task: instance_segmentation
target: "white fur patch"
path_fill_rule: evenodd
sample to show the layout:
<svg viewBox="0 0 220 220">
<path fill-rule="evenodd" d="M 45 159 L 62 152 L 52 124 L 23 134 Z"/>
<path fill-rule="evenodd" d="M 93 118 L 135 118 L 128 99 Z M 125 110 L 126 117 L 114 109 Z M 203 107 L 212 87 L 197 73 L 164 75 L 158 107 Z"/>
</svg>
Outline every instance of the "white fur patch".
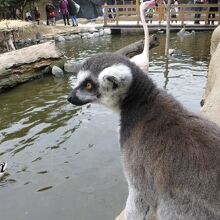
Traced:
<svg viewBox="0 0 220 220">
<path fill-rule="evenodd" d="M 75 86 L 76 87 L 80 85 L 83 81 L 91 75 L 90 71 L 81 71 L 83 70 L 79 71 L 79 72 L 77 76 L 77 82 Z"/>
<path fill-rule="evenodd" d="M 101 103 L 113 109 L 118 111 L 120 102 L 124 97 L 129 88 L 133 78 L 132 76 L 131 69 L 127 66 L 123 64 L 118 64 L 104 69 L 99 75 L 98 80 L 100 87 L 100 91 L 101 95 L 100 102 Z M 118 87 L 115 89 L 112 88 L 112 83 L 106 79 L 109 77 L 114 77 L 118 83 Z"/>
<path fill-rule="evenodd" d="M 140 213 L 140 211 L 137 207 L 138 197 L 138 193 L 133 187 L 129 186 L 129 193 L 126 204 L 125 211 L 125 219 L 128 220 L 141 220 L 145 219 L 145 217 L 146 213 Z"/>
<path fill-rule="evenodd" d="M 98 79 L 101 85 L 103 82 L 105 77 L 108 76 L 113 76 L 123 83 L 127 85 L 130 85 L 132 78 L 131 69 L 127 66 L 123 64 L 117 64 L 104 69 L 99 75 Z"/>
<path fill-rule="evenodd" d="M 82 101 L 87 101 L 92 102 L 98 99 L 97 98 L 94 94 L 92 94 L 88 93 L 90 92 L 85 92 L 84 90 L 84 92 L 80 90 L 77 90 L 76 95 L 78 98 L 79 99 Z"/>
</svg>

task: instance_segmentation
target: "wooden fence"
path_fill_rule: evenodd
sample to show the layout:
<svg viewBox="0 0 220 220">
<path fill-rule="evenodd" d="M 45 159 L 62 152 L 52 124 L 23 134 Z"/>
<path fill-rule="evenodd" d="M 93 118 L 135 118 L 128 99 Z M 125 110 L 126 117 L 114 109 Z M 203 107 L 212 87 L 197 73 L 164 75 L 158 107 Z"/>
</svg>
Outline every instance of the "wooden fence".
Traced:
<svg viewBox="0 0 220 220">
<path fill-rule="evenodd" d="M 191 23 L 199 25 L 208 25 L 213 23 L 213 21 L 215 25 L 220 25 L 220 4 L 180 4 L 171 6 L 171 22 L 181 24 L 181 25 Z M 129 22 L 135 25 L 139 25 L 140 19 L 140 14 L 139 7 L 136 7 L 136 5 L 104 5 L 104 26 L 112 25 L 111 26 L 115 25 L 118 26 L 123 25 L 123 22 Z M 166 21 L 166 9 L 164 5 L 157 6 L 153 7 L 153 12 L 146 12 L 146 20 L 150 23 L 161 25 L 162 21 Z M 213 8 L 218 10 L 214 12 Z"/>
</svg>

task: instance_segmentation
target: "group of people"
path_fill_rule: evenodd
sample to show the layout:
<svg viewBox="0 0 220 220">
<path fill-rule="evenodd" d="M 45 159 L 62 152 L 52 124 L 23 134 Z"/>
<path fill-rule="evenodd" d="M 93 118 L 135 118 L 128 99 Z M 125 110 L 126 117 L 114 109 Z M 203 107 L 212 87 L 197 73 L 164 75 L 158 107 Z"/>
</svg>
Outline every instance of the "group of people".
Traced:
<svg viewBox="0 0 220 220">
<path fill-rule="evenodd" d="M 79 5 L 75 2 L 72 0 L 60 0 L 59 5 L 59 9 L 64 21 L 64 25 L 70 25 L 69 21 L 69 17 L 70 17 L 72 21 L 72 25 L 74 26 L 78 26 L 77 17 L 76 17 L 79 10 Z"/>
<path fill-rule="evenodd" d="M 146 14 L 146 20 L 147 24 L 148 22 L 152 23 L 154 12 L 155 14 L 155 9 L 157 10 L 159 5 L 164 5 L 166 10 L 167 4 L 165 0 L 155 0 L 155 4 L 156 8 L 155 7 L 151 7 L 147 9 Z M 171 22 L 176 21 L 177 24 L 177 15 L 179 10 L 178 5 L 178 0 L 172 0 L 171 5 L 170 11 L 171 17 Z M 163 22 L 163 18 L 165 17 L 165 12 L 164 10 L 160 12 L 162 21 L 160 22 Z M 141 0 L 142 3 L 145 0 Z"/>
<path fill-rule="evenodd" d="M 218 4 L 218 0 L 194 0 L 194 3 L 199 5 L 201 6 L 196 7 L 195 10 L 196 11 L 195 18 L 196 19 L 194 23 L 196 24 L 200 24 L 200 21 L 199 20 L 201 16 L 201 13 L 202 9 L 201 4 L 207 3 L 210 4 Z M 216 13 L 212 13 L 218 11 L 218 7 L 210 7 L 209 10 L 210 13 L 208 15 L 208 24 L 212 24 L 212 25 L 214 24 L 215 14 Z"/>
<path fill-rule="evenodd" d="M 172 0 L 171 5 L 170 12 L 171 18 L 171 22 L 175 22 L 174 21 L 177 23 L 177 16 L 179 12 L 178 1 L 179 0 Z M 208 24 L 210 24 L 214 25 L 215 16 L 215 12 L 218 11 L 218 7 L 210 7 L 209 9 L 208 20 Z M 202 8 L 201 5 L 197 5 L 199 6 L 194 8 L 195 12 L 195 19 L 194 23 L 196 24 L 200 24 L 200 20 Z M 155 7 L 150 7 L 146 12 L 146 20 L 147 24 L 148 22 L 152 23 L 153 17 L 153 15 L 155 11 Z M 218 4 L 218 0 L 194 0 L 194 4 L 204 4 L 202 3 L 211 4 Z M 165 7 L 164 9 L 168 8 L 165 6 L 167 6 L 166 0 L 155 0 L 156 4 L 154 5 L 158 6 L 158 4 L 163 4 Z M 162 22 L 165 15 L 165 11 L 161 11 L 160 13 L 162 18 Z M 143 1 L 147 1 L 145 0 L 141 0 L 141 2 Z"/>
<path fill-rule="evenodd" d="M 64 23 L 64 25 L 70 25 L 69 19 L 71 19 L 72 23 L 72 26 L 78 26 L 77 17 L 80 7 L 75 1 L 71 0 L 59 0 L 59 12 L 61 15 L 63 19 Z M 49 0 L 46 5 L 45 7 L 46 13 L 46 24 L 49 25 L 51 24 L 54 25 L 56 24 L 57 11 L 58 11 L 51 1 Z M 38 8 L 36 6 L 32 12 L 28 11 L 25 13 L 25 20 L 28 21 L 36 21 L 38 25 L 39 23 L 40 25 L 40 19 L 41 15 Z"/>
<path fill-rule="evenodd" d="M 80 7 L 75 1 L 71 0 L 57 0 L 58 2 L 59 12 L 61 15 L 63 19 L 64 23 L 64 25 L 70 25 L 69 19 L 70 21 L 70 18 L 72 22 L 72 26 L 78 26 L 77 17 Z M 47 25 L 51 25 L 49 24 L 55 25 L 57 14 L 58 12 L 55 6 L 53 5 L 51 0 L 48 0 L 48 2 L 46 5 L 46 9 Z M 201 13 L 202 9 L 201 4 L 205 3 L 212 4 L 217 4 L 219 0 L 194 0 L 194 3 L 199 6 L 195 8 L 195 19 L 194 23 L 199 25 L 200 21 Z M 35 20 L 39 25 L 40 21 L 40 13 L 37 7 L 36 6 L 31 14 L 28 10 L 26 13 L 26 21 L 31 21 Z M 175 21 L 177 24 L 177 16 L 179 12 L 178 5 L 178 0 L 172 0 L 171 9 L 170 8 L 171 18 L 171 22 Z M 210 7 L 209 9 L 208 20 L 208 24 L 214 24 L 215 16 L 215 11 L 218 11 L 218 7 Z M 155 9 L 156 8 L 152 7 L 147 10 L 146 15 L 146 21 L 152 23 L 154 11 Z M 114 20 L 116 12 L 116 11 L 114 7 L 108 9 L 108 17 L 112 19 L 113 18 Z M 155 0 L 156 4 L 156 6 L 159 4 L 164 4 L 166 9 L 166 0 Z M 107 0 L 105 4 L 108 5 L 115 5 L 115 0 Z M 140 0 L 141 2 L 147 0 Z M 165 15 L 161 15 L 162 18 Z"/>
<path fill-rule="evenodd" d="M 60 0 L 59 3 L 59 11 L 63 19 L 64 23 L 64 25 L 70 25 L 69 19 L 73 20 L 72 21 L 72 26 L 78 26 L 77 17 L 80 7 L 75 1 L 71 0 Z M 50 2 L 46 5 L 46 7 L 47 25 L 51 24 L 49 23 L 55 24 L 56 10 L 55 6 Z"/>
<path fill-rule="evenodd" d="M 35 6 L 32 14 L 30 11 L 26 11 L 25 16 L 25 20 L 27 21 L 31 21 L 35 20 L 39 26 L 40 20 L 40 14 L 39 10 L 37 6 Z"/>
</svg>

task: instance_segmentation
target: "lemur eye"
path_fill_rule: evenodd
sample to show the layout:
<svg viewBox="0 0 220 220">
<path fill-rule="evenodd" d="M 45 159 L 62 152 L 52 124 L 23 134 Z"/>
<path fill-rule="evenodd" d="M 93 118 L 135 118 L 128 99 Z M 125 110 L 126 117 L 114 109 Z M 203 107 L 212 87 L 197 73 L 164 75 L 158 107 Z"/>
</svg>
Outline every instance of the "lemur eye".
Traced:
<svg viewBox="0 0 220 220">
<path fill-rule="evenodd" d="M 92 83 L 88 82 L 87 82 L 85 86 L 85 87 L 87 90 L 91 90 L 93 87 Z"/>
</svg>

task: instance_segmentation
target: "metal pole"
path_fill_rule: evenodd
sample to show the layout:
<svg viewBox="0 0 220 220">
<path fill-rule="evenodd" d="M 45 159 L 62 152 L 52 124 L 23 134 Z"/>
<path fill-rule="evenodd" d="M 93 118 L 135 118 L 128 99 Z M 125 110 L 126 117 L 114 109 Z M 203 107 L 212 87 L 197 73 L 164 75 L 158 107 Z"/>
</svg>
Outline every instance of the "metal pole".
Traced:
<svg viewBox="0 0 220 220">
<path fill-rule="evenodd" d="M 168 2 L 166 6 L 166 12 L 167 20 L 166 33 L 166 37 L 165 52 L 165 56 L 168 56 L 169 52 L 169 48 L 170 36 L 170 12 L 171 0 L 168 0 Z"/>
</svg>

